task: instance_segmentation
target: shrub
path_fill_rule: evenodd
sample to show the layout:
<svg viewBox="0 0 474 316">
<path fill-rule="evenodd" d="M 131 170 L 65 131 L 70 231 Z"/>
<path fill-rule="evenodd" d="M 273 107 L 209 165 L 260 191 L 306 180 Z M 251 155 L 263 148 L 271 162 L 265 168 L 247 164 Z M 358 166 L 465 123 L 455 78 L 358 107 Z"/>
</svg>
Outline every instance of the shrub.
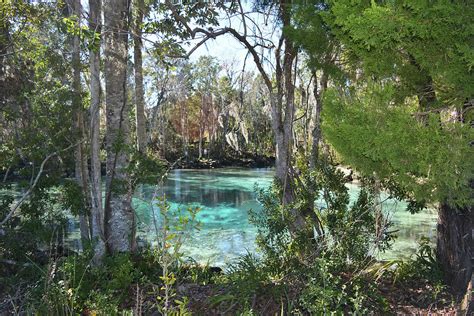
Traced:
<svg viewBox="0 0 474 316">
<path fill-rule="evenodd" d="M 370 310 L 386 308 L 386 304 L 368 279 L 361 272 L 373 259 L 371 255 L 373 249 L 383 250 L 388 248 L 393 237 L 387 231 L 387 226 L 379 228 L 385 232 L 382 239 L 376 235 L 376 206 L 374 200 L 374 190 L 363 188 L 355 202 L 350 204 L 344 175 L 333 166 L 328 164 L 320 165 L 314 170 L 310 170 L 301 164 L 299 179 L 294 186 L 296 198 L 294 203 L 284 206 L 280 203 L 281 189 L 277 183 L 266 190 L 258 189 L 258 198 L 264 207 L 260 212 L 252 211 L 249 216 L 258 229 L 257 243 L 262 252 L 262 257 L 259 261 L 245 256 L 232 271 L 235 286 L 245 293 L 244 297 L 251 297 L 248 293 L 262 291 L 261 284 L 271 284 L 278 287 L 284 286 L 291 295 L 284 296 L 288 306 L 292 306 L 294 312 L 321 314 L 332 312 L 365 314 Z M 295 210 L 305 216 L 307 227 L 297 235 L 290 233 L 291 213 Z M 307 207 L 316 200 L 320 202 L 312 207 Z"/>
</svg>

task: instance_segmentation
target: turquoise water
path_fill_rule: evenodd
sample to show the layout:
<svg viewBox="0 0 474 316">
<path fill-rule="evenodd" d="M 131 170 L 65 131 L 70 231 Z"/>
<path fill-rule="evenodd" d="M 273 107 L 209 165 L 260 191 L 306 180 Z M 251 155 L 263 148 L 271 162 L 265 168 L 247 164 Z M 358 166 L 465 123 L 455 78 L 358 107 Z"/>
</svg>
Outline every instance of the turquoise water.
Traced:
<svg viewBox="0 0 474 316">
<path fill-rule="evenodd" d="M 225 266 L 247 252 L 256 252 L 255 245 L 256 228 L 248 222 L 248 210 L 253 209 L 257 210 L 261 207 L 256 200 L 255 189 L 255 184 L 261 187 L 268 187 L 273 179 L 273 169 L 241 169 L 225 168 L 206 170 L 175 170 L 171 171 L 163 186 L 158 189 L 158 196 L 165 196 L 173 210 L 182 209 L 191 206 L 200 208 L 197 218 L 201 223 L 200 231 L 194 231 L 185 241 L 182 249 L 185 254 L 199 262 L 219 266 Z M 435 232 L 436 212 L 428 210 L 419 214 L 413 215 L 405 211 L 406 204 L 400 201 L 388 200 L 383 203 L 383 210 L 391 219 L 397 232 L 398 238 L 394 245 L 392 250 L 378 256 L 386 259 L 410 256 L 417 247 L 417 241 L 422 235 L 433 238 Z M 151 186 L 142 186 L 137 192 L 134 198 L 133 203 L 140 221 L 139 235 L 153 243 L 155 236 L 153 222 L 153 214 L 159 214 L 158 209 L 152 210 L 150 203 L 157 187 Z M 351 199 L 355 199 L 359 190 L 358 186 L 354 184 L 348 184 Z M 387 197 L 382 196 L 382 201 Z"/>
<path fill-rule="evenodd" d="M 192 232 L 185 242 L 182 249 L 186 255 L 201 263 L 207 263 L 219 266 L 225 266 L 244 253 L 256 251 L 254 242 L 256 234 L 256 228 L 248 222 L 248 210 L 253 209 L 257 210 L 261 208 L 260 204 L 256 201 L 255 186 L 268 187 L 273 179 L 273 171 L 269 169 L 227 169 L 195 170 L 173 170 L 165 181 L 163 186 L 158 189 L 158 196 L 165 196 L 172 210 L 180 209 L 185 210 L 188 206 L 201 208 L 196 218 L 200 223 L 200 230 Z M 144 224 L 141 228 L 141 236 L 153 242 L 155 236 L 150 203 L 156 188 L 152 186 L 143 186 L 137 193 L 134 199 L 134 204 L 137 214 Z M 155 208 L 154 213 L 158 215 L 159 211 Z"/>
</svg>

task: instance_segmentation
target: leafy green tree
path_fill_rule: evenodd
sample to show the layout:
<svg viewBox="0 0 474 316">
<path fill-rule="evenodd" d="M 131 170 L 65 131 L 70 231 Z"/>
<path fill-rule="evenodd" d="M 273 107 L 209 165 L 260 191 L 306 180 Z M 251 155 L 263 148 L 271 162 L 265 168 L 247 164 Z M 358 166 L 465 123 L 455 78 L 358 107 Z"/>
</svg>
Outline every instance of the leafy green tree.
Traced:
<svg viewBox="0 0 474 316">
<path fill-rule="evenodd" d="M 439 215 L 437 241 L 437 257 L 444 269 L 448 283 L 459 293 L 465 290 L 472 273 L 471 258 L 472 248 L 473 158 L 471 142 L 474 136 L 471 126 L 474 91 L 472 67 L 474 63 L 473 47 L 472 43 L 474 4 L 465 2 L 450 2 L 406 1 L 394 2 L 360 1 L 332 1 L 330 11 L 325 17 L 334 34 L 344 45 L 342 60 L 352 75 L 344 86 L 328 92 L 325 99 L 327 103 L 323 128 L 326 137 L 345 160 L 366 175 L 376 175 L 394 194 L 410 199 L 412 210 L 423 207 L 428 203 L 439 203 Z"/>
<path fill-rule="evenodd" d="M 66 218 L 64 210 L 70 208 L 73 215 L 80 215 L 76 210 L 83 210 L 83 196 L 80 192 L 65 203 L 60 203 L 62 190 L 58 190 L 64 178 L 71 175 L 73 168 L 73 149 L 77 142 L 74 138 L 72 110 L 74 97 L 73 88 L 71 57 L 63 48 L 69 46 L 67 27 L 62 18 L 64 17 L 63 7 L 47 3 L 28 3 L 21 1 L 5 1 L 0 10 L 0 23 L 3 35 L 0 39 L 1 55 L 0 94 L 0 170 L 3 176 L 0 185 L 2 202 L 0 206 L 0 258 L 9 258 L 12 262 L 6 268 L 22 267 L 24 263 L 34 259 L 38 264 L 44 263 L 48 252 L 62 254 L 63 240 L 60 235 L 67 235 Z M 16 181 L 14 191 L 11 183 L 12 179 Z"/>
</svg>

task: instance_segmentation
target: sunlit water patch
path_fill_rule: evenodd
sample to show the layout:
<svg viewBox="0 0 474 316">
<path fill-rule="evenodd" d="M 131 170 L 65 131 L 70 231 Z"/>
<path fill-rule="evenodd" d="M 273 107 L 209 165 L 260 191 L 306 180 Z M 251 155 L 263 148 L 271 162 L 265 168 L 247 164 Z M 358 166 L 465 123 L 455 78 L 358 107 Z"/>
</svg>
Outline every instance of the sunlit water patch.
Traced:
<svg viewBox="0 0 474 316">
<path fill-rule="evenodd" d="M 406 258 L 414 254 L 418 247 L 418 242 L 422 236 L 427 237 L 434 242 L 436 232 L 435 228 L 437 216 L 436 210 L 432 209 L 427 209 L 416 214 L 412 214 L 407 211 L 407 202 L 394 199 L 389 199 L 387 193 L 381 193 L 380 198 L 382 202 L 382 211 L 388 218 L 393 225 L 389 230 L 394 231 L 397 237 L 390 250 L 383 253 L 375 254 L 378 258 L 387 260 L 399 258 Z M 347 184 L 349 190 L 351 203 L 355 201 L 360 191 L 360 186 L 353 184 Z"/>
<path fill-rule="evenodd" d="M 196 207 L 200 209 L 196 219 L 200 222 L 200 230 L 194 231 L 184 244 L 182 249 L 186 255 L 201 263 L 208 263 L 214 265 L 225 266 L 247 252 L 256 252 L 255 245 L 256 228 L 248 222 L 248 213 L 249 209 L 258 210 L 262 207 L 256 200 L 256 187 L 268 188 L 273 178 L 273 171 L 269 169 L 227 169 L 197 170 L 173 170 L 162 187 L 158 188 L 158 196 L 165 196 L 172 210 Z M 153 242 L 155 235 L 151 213 L 159 214 L 159 209 L 152 210 L 150 204 L 156 188 L 152 186 L 144 186 L 137 192 L 134 202 L 138 215 L 150 229 L 146 239 Z"/>
</svg>

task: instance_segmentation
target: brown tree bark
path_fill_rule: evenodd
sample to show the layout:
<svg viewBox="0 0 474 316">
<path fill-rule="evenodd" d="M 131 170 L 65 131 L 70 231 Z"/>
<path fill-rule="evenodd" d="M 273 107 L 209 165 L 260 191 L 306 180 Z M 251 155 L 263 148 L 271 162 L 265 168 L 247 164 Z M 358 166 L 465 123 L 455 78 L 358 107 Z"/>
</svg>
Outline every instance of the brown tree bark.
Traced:
<svg viewBox="0 0 474 316">
<path fill-rule="evenodd" d="M 106 95 L 106 144 L 107 160 L 106 164 L 107 174 L 105 208 L 105 233 L 107 248 L 110 253 L 131 252 L 134 247 L 135 237 L 135 221 L 134 212 L 131 205 L 131 186 L 127 169 L 129 165 L 129 158 L 128 151 L 130 144 L 130 129 L 129 106 L 126 99 L 127 67 L 129 4 L 129 0 L 108 0 L 104 2 L 105 33 L 105 73 Z"/>
<path fill-rule="evenodd" d="M 272 120 L 272 126 L 275 139 L 276 151 L 275 174 L 277 179 L 282 186 L 283 193 L 282 198 L 282 204 L 287 205 L 295 201 L 294 180 L 291 165 L 293 134 L 293 123 L 295 111 L 295 98 L 294 75 L 293 66 L 297 55 L 297 51 L 291 39 L 283 34 L 280 40 L 280 46 L 275 50 L 276 68 L 276 89 L 270 89 L 272 86 L 267 83 L 270 91 L 270 96 Z M 293 218 L 289 228 L 291 233 L 295 236 L 306 229 L 306 222 L 304 216 L 297 209 L 291 208 L 290 212 Z M 289 3 L 284 2 L 280 4 L 281 10 L 281 15 L 284 28 L 290 26 L 290 11 L 291 7 Z"/>
<path fill-rule="evenodd" d="M 472 223 L 473 210 L 472 207 L 458 208 L 442 202 L 438 210 L 437 237 L 437 258 L 444 271 L 446 281 L 458 295 L 464 295 L 473 272 L 472 265 L 472 245 L 473 241 L 472 236 L 473 232 Z"/>
<path fill-rule="evenodd" d="M 134 32 L 134 64 L 135 86 L 135 102 L 137 149 L 141 152 L 145 152 L 147 147 L 146 124 L 144 97 L 143 70 L 142 46 L 142 29 L 141 25 L 143 21 L 145 7 L 144 0 L 135 0 L 134 3 L 135 9 Z"/>
<path fill-rule="evenodd" d="M 275 137 L 276 153 L 276 160 L 275 165 L 276 173 L 276 177 L 282 185 L 283 191 L 282 200 L 283 204 L 288 204 L 294 201 L 293 177 L 290 171 L 292 152 L 293 133 L 292 129 L 295 110 L 294 76 L 293 67 L 297 53 L 292 40 L 284 34 L 283 34 L 280 40 L 280 46 L 275 50 L 276 68 L 275 76 L 276 80 L 276 91 L 270 90 L 272 106 L 272 126 Z M 281 8 L 281 17 L 284 28 L 290 26 L 290 15 L 291 5 L 283 1 L 280 6 Z M 295 227 L 300 227 L 304 225 L 304 220 L 300 215 L 295 213 Z"/>
<path fill-rule="evenodd" d="M 100 259 L 105 255 L 104 219 L 101 181 L 100 142 L 100 105 L 101 101 L 100 94 L 100 47 L 99 49 L 90 51 L 90 72 L 91 76 L 90 87 L 91 100 L 90 113 L 90 128 L 91 150 L 91 194 L 92 198 L 91 213 L 91 222 L 92 228 L 91 230 L 95 261 L 100 263 Z M 101 30 L 101 0 L 89 0 L 89 28 L 100 34 Z"/>
</svg>

